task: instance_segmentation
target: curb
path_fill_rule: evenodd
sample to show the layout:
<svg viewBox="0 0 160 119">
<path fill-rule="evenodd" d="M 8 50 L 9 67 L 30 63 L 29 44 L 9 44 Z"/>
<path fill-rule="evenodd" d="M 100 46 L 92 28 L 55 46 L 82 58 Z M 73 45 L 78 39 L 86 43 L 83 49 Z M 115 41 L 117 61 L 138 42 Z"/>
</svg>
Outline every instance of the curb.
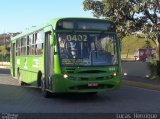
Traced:
<svg viewBox="0 0 160 119">
<path fill-rule="evenodd" d="M 8 85 L 19 86 L 18 82 L 19 81 L 11 77 L 11 75 L 7 74 L 0 74 L 0 84 Z"/>
<path fill-rule="evenodd" d="M 127 85 L 130 86 L 142 88 L 147 89 L 153 90 L 160 91 L 160 86 L 159 85 L 147 84 L 149 83 L 136 82 L 132 81 L 122 80 L 122 83 Z"/>
</svg>

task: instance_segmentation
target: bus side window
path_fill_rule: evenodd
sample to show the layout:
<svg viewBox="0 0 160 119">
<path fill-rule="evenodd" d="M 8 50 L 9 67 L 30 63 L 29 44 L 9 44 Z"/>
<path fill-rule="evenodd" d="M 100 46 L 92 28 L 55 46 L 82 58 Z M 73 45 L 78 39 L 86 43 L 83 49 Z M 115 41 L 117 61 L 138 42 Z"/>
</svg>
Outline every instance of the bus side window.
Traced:
<svg viewBox="0 0 160 119">
<path fill-rule="evenodd" d="M 20 56 L 21 54 L 21 42 L 19 38 L 16 42 L 16 56 Z"/>
<path fill-rule="evenodd" d="M 29 36 L 27 36 L 27 55 L 31 55 L 29 53 Z"/>
<path fill-rule="evenodd" d="M 33 33 L 31 36 L 32 40 L 31 38 L 31 49 L 32 55 L 35 55 L 35 41 Z"/>
<path fill-rule="evenodd" d="M 36 54 L 36 55 L 40 55 L 44 52 L 42 52 L 43 50 L 43 46 L 44 36 L 44 32 L 43 31 L 39 31 L 39 32 L 35 34 L 35 42 L 36 40 L 35 45 L 36 49 L 35 47 L 36 51 L 35 50 Z"/>
<path fill-rule="evenodd" d="M 27 43 L 27 39 L 28 38 L 25 37 L 21 38 L 21 55 L 26 55 L 26 51 Z"/>
<path fill-rule="evenodd" d="M 42 54 L 43 44 L 41 42 L 40 44 L 36 44 L 36 53 L 37 55 L 41 55 Z"/>
<path fill-rule="evenodd" d="M 34 36 L 33 34 L 32 34 L 28 36 L 27 39 L 27 55 L 35 55 L 35 49 Z"/>
<path fill-rule="evenodd" d="M 16 56 L 18 56 L 18 39 L 16 42 Z"/>
</svg>

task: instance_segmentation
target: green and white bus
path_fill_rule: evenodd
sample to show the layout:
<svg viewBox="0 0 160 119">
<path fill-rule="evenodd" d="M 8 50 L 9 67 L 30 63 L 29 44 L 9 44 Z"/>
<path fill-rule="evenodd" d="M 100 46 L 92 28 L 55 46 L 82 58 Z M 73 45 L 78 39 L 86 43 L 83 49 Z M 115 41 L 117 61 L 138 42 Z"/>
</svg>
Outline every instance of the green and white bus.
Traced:
<svg viewBox="0 0 160 119">
<path fill-rule="evenodd" d="M 120 87 L 121 81 L 121 70 L 120 49 L 120 45 L 118 37 L 117 37 L 115 24 L 111 21 L 98 19 L 88 18 L 57 18 L 59 19 L 54 19 L 44 24 L 31 28 L 11 39 L 11 73 L 13 77 L 17 78 L 21 85 L 22 82 L 39 87 L 41 88 L 43 93 L 45 97 L 48 97 L 50 93 L 64 93 L 68 92 L 75 93 L 95 93 L 103 91 L 107 91 L 117 89 Z"/>
</svg>

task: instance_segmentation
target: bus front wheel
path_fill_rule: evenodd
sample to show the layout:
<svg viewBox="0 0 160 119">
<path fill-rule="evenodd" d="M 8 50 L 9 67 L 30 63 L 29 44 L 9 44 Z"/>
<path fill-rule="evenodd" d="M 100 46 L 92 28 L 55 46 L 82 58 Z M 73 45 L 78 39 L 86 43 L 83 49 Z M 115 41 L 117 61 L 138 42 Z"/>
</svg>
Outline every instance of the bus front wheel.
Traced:
<svg viewBox="0 0 160 119">
<path fill-rule="evenodd" d="M 50 91 L 49 93 L 46 89 L 45 79 L 43 77 L 41 80 L 41 88 L 42 94 L 45 98 L 49 98 L 51 94 L 50 95 Z"/>
</svg>

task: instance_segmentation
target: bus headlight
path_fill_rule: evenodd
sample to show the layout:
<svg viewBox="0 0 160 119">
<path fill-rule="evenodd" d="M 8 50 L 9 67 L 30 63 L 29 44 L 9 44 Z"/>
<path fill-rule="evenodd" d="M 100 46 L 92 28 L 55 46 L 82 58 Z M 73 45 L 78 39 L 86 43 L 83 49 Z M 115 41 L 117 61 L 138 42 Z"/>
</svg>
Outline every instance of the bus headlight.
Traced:
<svg viewBox="0 0 160 119">
<path fill-rule="evenodd" d="M 69 75 L 65 74 L 62 76 L 66 79 L 69 77 L 67 76 Z"/>
<path fill-rule="evenodd" d="M 117 76 L 117 73 L 112 74 L 115 76 Z"/>
</svg>

